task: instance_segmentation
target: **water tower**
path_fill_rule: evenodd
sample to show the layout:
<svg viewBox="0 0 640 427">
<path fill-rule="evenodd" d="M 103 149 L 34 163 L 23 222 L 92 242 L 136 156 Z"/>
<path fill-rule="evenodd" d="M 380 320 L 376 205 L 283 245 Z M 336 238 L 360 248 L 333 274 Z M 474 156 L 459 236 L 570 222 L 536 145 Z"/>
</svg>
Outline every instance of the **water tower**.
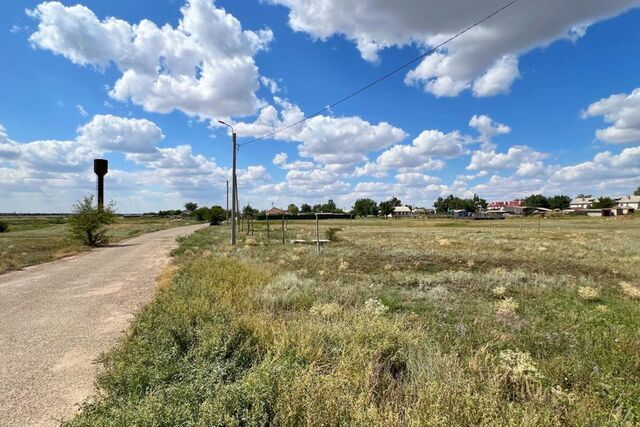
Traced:
<svg viewBox="0 0 640 427">
<path fill-rule="evenodd" d="M 104 177 L 108 172 L 108 161 L 104 159 L 94 159 L 94 171 L 98 178 L 97 179 L 98 206 L 98 207 L 103 209 L 104 203 Z"/>
</svg>

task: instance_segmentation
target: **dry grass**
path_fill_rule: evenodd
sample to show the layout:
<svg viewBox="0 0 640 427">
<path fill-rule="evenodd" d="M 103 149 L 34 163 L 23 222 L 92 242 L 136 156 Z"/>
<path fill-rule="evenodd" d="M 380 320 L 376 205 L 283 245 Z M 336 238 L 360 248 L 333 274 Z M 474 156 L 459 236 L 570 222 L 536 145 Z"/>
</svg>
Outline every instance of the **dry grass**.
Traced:
<svg viewBox="0 0 640 427">
<path fill-rule="evenodd" d="M 137 318 L 127 339 L 104 359 L 105 369 L 99 381 L 104 396 L 89 406 L 71 425 L 255 425 L 308 426 L 487 425 L 635 425 L 640 423 L 640 305 L 638 298 L 640 270 L 640 221 L 574 220 L 545 220 L 539 233 L 536 221 L 525 221 L 521 232 L 518 220 L 498 223 L 435 221 L 327 221 L 322 228 L 341 226 L 340 240 L 325 247 L 319 256 L 313 246 L 281 246 L 278 235 L 267 241 L 258 224 L 249 244 L 228 248 L 228 228 L 206 229 L 182 241 L 176 254 L 178 269 L 172 281 Z M 312 239 L 315 224 L 290 222 L 287 238 Z"/>
<path fill-rule="evenodd" d="M 69 240 L 67 231 L 66 218 L 62 217 L 6 217 L 1 219 L 7 221 L 10 225 L 10 231 L 6 233 L 0 233 L 0 274 L 32 265 L 51 261 L 76 254 L 87 249 L 77 242 Z M 146 218 L 118 218 L 115 223 L 109 226 L 109 233 L 112 241 L 115 242 L 147 233 L 177 226 L 184 225 L 184 221 L 174 221 L 164 218 L 144 217 Z"/>
</svg>

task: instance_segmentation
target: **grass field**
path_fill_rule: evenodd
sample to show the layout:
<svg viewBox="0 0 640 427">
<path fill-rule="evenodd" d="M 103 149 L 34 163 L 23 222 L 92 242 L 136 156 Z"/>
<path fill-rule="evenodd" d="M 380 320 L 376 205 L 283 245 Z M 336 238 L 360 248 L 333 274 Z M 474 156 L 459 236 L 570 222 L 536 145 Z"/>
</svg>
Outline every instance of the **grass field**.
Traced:
<svg viewBox="0 0 640 427">
<path fill-rule="evenodd" d="M 103 370 L 98 380 L 102 394 L 67 424 L 74 426 L 136 425 L 229 426 L 276 425 L 280 426 L 565 425 L 639 425 L 640 417 L 640 219 L 541 219 L 514 221 L 453 221 L 371 220 L 322 222 L 322 230 L 340 226 L 339 239 L 317 255 L 313 246 L 280 245 L 277 232 L 267 244 L 261 224 L 253 236 L 242 235 L 238 250 L 228 247 L 228 227 L 208 228 L 182 240 L 174 265 L 161 278 L 156 299 L 138 314 L 124 342 L 102 358 Z M 313 238 L 315 224 L 290 222 L 286 238 Z"/>
<path fill-rule="evenodd" d="M 25 216 L 21 217 L 0 217 L 1 220 L 9 224 L 9 232 L 0 234 L 0 274 L 8 271 L 22 268 L 26 266 L 47 262 L 77 253 L 86 249 L 80 244 L 68 239 L 66 221 L 65 217 L 36 217 Z M 173 221 L 168 219 L 151 217 L 131 218 L 119 217 L 115 223 L 109 226 L 112 241 L 118 241 L 145 233 L 185 224 L 183 220 Z"/>
</svg>

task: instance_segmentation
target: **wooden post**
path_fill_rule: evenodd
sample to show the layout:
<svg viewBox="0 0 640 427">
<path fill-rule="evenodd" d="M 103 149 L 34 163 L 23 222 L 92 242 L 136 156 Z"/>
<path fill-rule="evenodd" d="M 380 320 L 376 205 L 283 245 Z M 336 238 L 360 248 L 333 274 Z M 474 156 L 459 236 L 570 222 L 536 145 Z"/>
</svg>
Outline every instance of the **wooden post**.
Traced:
<svg viewBox="0 0 640 427">
<path fill-rule="evenodd" d="M 284 246 L 285 244 L 285 216 L 283 212 L 282 216 L 281 225 L 282 243 Z"/>
<path fill-rule="evenodd" d="M 320 248 L 319 229 L 319 216 L 316 212 L 316 250 L 319 255 L 320 252 Z"/>
</svg>

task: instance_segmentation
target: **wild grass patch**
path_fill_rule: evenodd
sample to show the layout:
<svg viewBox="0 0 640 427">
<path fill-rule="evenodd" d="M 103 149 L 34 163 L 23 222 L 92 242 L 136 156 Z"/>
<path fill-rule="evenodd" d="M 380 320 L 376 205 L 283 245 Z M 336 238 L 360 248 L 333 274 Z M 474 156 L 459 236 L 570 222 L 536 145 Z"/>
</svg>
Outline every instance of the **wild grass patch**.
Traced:
<svg viewBox="0 0 640 427">
<path fill-rule="evenodd" d="M 469 221 L 452 226 L 426 221 L 364 221 L 328 223 L 343 229 L 340 240 L 330 243 L 319 256 L 314 248 L 284 245 L 261 234 L 240 236 L 243 243 L 234 250 L 228 246 L 228 229 L 221 227 L 203 230 L 181 241 L 170 286 L 162 286 L 155 301 L 139 314 L 126 339 L 102 360 L 104 368 L 99 380 L 102 397 L 90 404 L 69 425 L 276 425 L 280 426 L 353 425 L 357 426 L 442 425 L 634 425 L 640 423 L 640 310 L 634 278 L 640 277 L 639 246 L 598 237 L 618 230 L 637 240 L 640 230 L 634 221 L 612 222 L 562 219 L 546 221 L 540 234 L 535 223 L 506 221 L 500 224 L 479 224 Z M 289 223 L 287 234 L 314 237 L 315 223 Z M 249 236 L 257 245 L 245 245 Z"/>
</svg>

